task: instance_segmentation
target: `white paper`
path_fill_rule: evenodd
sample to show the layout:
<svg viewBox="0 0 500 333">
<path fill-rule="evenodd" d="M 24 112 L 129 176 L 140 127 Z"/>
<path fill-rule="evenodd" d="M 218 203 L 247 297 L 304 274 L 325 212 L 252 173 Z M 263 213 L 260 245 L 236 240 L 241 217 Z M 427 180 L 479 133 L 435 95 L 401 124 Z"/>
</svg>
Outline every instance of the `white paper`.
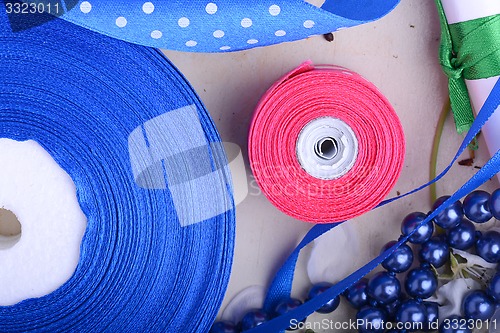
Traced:
<svg viewBox="0 0 500 333">
<path fill-rule="evenodd" d="M 442 0 L 443 7 L 449 24 L 467 21 L 493 15 L 500 14 L 500 1 L 496 0 Z M 490 78 L 477 80 L 465 80 L 473 108 L 476 114 L 481 109 L 495 84 L 499 80 L 499 76 Z M 500 148 L 500 131 L 497 130 L 500 128 L 500 114 L 499 107 L 490 119 L 484 126 L 482 130 L 490 155 L 493 156 Z M 500 174 L 497 175 L 500 182 Z"/>
<path fill-rule="evenodd" d="M 443 8 L 446 14 L 448 23 L 450 24 L 472 20 L 493 15 L 500 14 L 500 1 L 496 0 L 442 0 Z"/>
</svg>

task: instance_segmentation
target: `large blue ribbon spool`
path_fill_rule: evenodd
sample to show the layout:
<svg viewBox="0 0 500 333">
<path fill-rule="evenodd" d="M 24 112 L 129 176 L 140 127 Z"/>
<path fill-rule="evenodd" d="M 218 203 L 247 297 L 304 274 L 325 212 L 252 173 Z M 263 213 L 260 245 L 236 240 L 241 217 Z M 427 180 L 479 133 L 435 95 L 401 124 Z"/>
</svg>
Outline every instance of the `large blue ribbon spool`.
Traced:
<svg viewBox="0 0 500 333">
<path fill-rule="evenodd" d="M 229 277 L 234 239 L 235 221 L 230 182 L 225 166 L 225 157 L 218 144 L 220 138 L 204 107 L 185 79 L 159 51 L 109 38 L 57 19 L 24 31 L 13 33 L 4 6 L 0 5 L 0 136 L 20 141 L 35 139 L 74 180 L 81 209 L 87 217 L 87 228 L 80 247 L 80 261 L 73 276 L 57 290 L 40 298 L 25 300 L 15 305 L 0 307 L 0 332 L 204 332 L 209 330 L 221 303 Z M 30 15 L 16 19 L 34 19 Z M 199 185 L 199 179 L 210 187 Z"/>
<path fill-rule="evenodd" d="M 374 21 L 389 13 L 398 4 L 400 0 L 325 0 L 319 8 L 303 0 L 254 0 L 250 3 L 245 0 L 222 1 L 214 0 L 171 1 L 150 0 L 22 0 L 22 5 L 7 7 L 12 12 L 28 12 L 33 8 L 44 10 L 63 19 L 89 29 L 123 40 L 142 45 L 174 50 L 194 52 L 230 52 L 303 39 L 311 36 L 335 31 Z"/>
</svg>

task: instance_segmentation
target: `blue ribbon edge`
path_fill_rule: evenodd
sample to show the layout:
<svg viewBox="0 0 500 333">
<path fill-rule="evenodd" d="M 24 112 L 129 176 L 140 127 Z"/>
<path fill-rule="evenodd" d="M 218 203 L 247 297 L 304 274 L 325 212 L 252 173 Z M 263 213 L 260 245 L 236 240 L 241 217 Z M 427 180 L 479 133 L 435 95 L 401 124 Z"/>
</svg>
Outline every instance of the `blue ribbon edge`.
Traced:
<svg viewBox="0 0 500 333">
<path fill-rule="evenodd" d="M 315 6 L 305 1 L 296 1 L 297 6 L 303 6 L 308 8 L 316 12 L 318 16 L 322 16 L 324 20 L 341 21 L 346 28 L 352 27 L 378 20 L 389 13 L 399 4 L 400 0 L 384 0 L 382 5 L 377 1 L 372 2 L 371 5 L 361 4 L 364 0 L 326 0 L 324 4 L 320 7 Z M 152 47 L 159 47 L 155 42 L 149 43 L 137 40 L 127 38 L 119 37 L 108 30 L 102 30 L 98 27 L 89 25 L 82 21 L 72 18 L 64 14 L 57 17 L 71 23 L 92 31 L 117 39 L 140 45 Z M 282 42 L 256 45 L 247 45 L 228 50 L 200 51 L 196 51 L 196 49 L 185 49 L 169 48 L 168 45 L 160 46 L 160 48 L 187 52 L 212 53 L 233 52 L 272 45 L 280 44 L 284 42 L 290 42 L 304 39 L 309 36 L 305 34 L 300 38 L 284 39 Z M 19 0 L 25 3 L 44 3 L 39 0 Z M 361 13 L 366 13 L 371 14 L 363 18 L 355 17 Z M 113 1 L 108 0 L 104 2 L 111 6 Z M 322 33 L 328 33 L 332 31 L 325 31 Z M 93 0 L 94 3 L 100 0 Z M 72 10 L 78 10 L 77 8 Z"/>
</svg>

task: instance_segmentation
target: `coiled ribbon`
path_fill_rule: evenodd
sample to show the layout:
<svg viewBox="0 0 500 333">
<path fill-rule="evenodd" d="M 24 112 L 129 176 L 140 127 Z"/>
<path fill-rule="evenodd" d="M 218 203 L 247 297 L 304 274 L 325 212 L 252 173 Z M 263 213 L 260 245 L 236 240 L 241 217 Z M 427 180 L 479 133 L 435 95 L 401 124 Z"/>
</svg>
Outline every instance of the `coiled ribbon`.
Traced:
<svg viewBox="0 0 500 333">
<path fill-rule="evenodd" d="M 474 117 L 468 91 L 464 79 L 471 80 L 484 79 L 500 75 L 500 14 L 448 25 L 445 13 L 440 0 L 436 0 L 441 24 L 441 43 L 439 53 L 440 63 L 443 70 L 449 79 L 449 86 L 450 100 L 458 134 L 465 132 L 471 127 Z"/>
<path fill-rule="evenodd" d="M 23 0 L 24 6 L 12 6 L 13 11 L 23 10 L 30 11 L 32 5 L 42 4 L 41 8 L 50 13 L 63 19 L 94 31 L 123 40 L 142 45 L 175 50 L 195 52 L 222 52 L 233 51 L 303 39 L 313 35 L 322 34 L 370 22 L 380 18 L 388 13 L 398 4 L 399 0 L 374 1 L 370 0 L 326 0 L 320 9 L 302 0 L 264 0 L 252 1 L 251 6 L 246 0 L 232 1 L 207 0 L 179 1 L 153 0 L 149 1 L 139 0 L 84 0 L 49 1 L 45 0 Z M 8 3 L 17 1 L 4 0 Z M 48 3 L 53 4 L 49 9 Z M 61 4 L 56 8 L 55 3 Z"/>
<path fill-rule="evenodd" d="M 320 295 L 307 301 L 297 308 L 287 313 L 248 331 L 250 333 L 282 332 L 291 325 L 291 319 L 301 320 L 307 317 L 326 303 L 339 295 L 377 267 L 399 247 L 406 242 L 419 227 L 427 223 L 431 223 L 432 219 L 452 204 L 486 182 L 500 171 L 500 150 L 498 150 L 490 160 L 470 179 L 449 198 L 433 211 L 409 234 L 400 238 L 397 243 L 329 289 Z M 321 235 L 331 230 L 341 223 L 333 223 L 331 224 L 319 224 L 312 227 L 285 262 L 276 275 L 268 291 L 264 307 L 267 311 L 271 311 L 283 299 L 290 297 L 295 267 L 300 251 L 308 244 Z M 496 109 L 500 106 L 500 80 L 498 80 L 472 125 L 451 162 L 434 180 L 398 197 L 383 201 L 378 207 L 383 206 L 398 199 L 416 192 L 441 179 L 448 171 L 471 142 Z"/>
<path fill-rule="evenodd" d="M 274 84 L 262 98 L 255 112 L 249 134 L 249 158 L 253 173 L 263 192 L 274 205 L 287 214 L 303 221 L 322 223 L 343 221 L 361 215 L 378 205 L 394 186 L 402 169 L 405 151 L 405 141 L 402 126 L 391 105 L 375 86 L 357 74 L 342 68 L 327 66 L 314 66 L 310 63 L 305 63 Z M 331 156 L 325 156 L 318 145 L 330 145 Z"/>
<path fill-rule="evenodd" d="M 0 11 L 0 136 L 20 141 L 31 139 L 43 146 L 74 181 L 80 206 L 87 217 L 87 228 L 81 244 L 79 263 L 72 277 L 56 291 L 40 298 L 25 300 L 13 306 L 0 307 L 0 332 L 205 332 L 209 330 L 221 303 L 229 277 L 234 239 L 235 223 L 231 186 L 225 158 L 215 126 L 195 93 L 177 69 L 158 51 L 109 38 L 57 19 L 24 31 L 13 33 L 2 2 Z M 19 14 L 16 20 L 34 20 L 47 21 L 46 17 Z"/>
</svg>

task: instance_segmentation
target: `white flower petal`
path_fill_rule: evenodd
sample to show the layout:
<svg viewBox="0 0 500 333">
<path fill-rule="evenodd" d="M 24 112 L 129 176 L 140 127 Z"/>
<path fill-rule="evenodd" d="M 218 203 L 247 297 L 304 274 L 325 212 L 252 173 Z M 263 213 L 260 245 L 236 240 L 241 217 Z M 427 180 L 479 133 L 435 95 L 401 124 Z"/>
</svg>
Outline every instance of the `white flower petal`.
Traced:
<svg viewBox="0 0 500 333">
<path fill-rule="evenodd" d="M 467 266 L 469 267 L 473 265 L 482 266 L 480 267 L 495 269 L 497 265 L 497 264 L 490 263 L 486 261 L 482 258 L 480 256 L 469 253 L 468 252 L 452 248 L 451 250 L 453 253 L 458 255 L 467 260 Z"/>
<path fill-rule="evenodd" d="M 349 256 L 354 259 L 345 260 L 345 256 L 346 250 L 353 254 L 359 253 L 359 244 L 357 235 L 351 223 L 344 223 L 321 236 L 314 241 L 313 246 L 307 266 L 307 272 L 312 283 L 327 282 L 333 283 L 343 279 L 352 272 L 354 268 L 358 266 L 355 258 L 359 256 Z"/>
<path fill-rule="evenodd" d="M 250 286 L 239 293 L 230 301 L 224 310 L 221 317 L 222 320 L 232 321 L 232 322 L 236 323 L 240 321 L 246 313 L 254 309 L 258 309 L 262 308 L 265 299 L 266 291 L 263 286 Z"/>
<path fill-rule="evenodd" d="M 435 302 L 441 305 L 439 309 L 439 318 L 446 318 L 452 315 L 461 315 L 461 306 L 463 298 L 468 291 L 481 289 L 481 285 L 476 281 L 472 279 L 468 278 L 469 279 L 458 279 L 452 280 L 439 288 L 436 292 L 436 296 L 430 298 L 427 300 Z"/>
</svg>

